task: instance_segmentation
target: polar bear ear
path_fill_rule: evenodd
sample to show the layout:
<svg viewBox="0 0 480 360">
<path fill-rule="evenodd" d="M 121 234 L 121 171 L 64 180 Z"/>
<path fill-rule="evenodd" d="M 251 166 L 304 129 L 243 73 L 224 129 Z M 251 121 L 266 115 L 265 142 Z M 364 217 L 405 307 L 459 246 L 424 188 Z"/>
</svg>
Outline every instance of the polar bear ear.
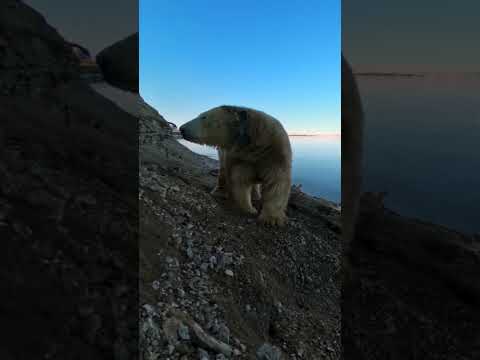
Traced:
<svg viewBox="0 0 480 360">
<path fill-rule="evenodd" d="M 248 145 L 250 142 L 250 137 L 248 133 L 248 115 L 247 111 L 243 110 L 239 110 L 237 114 L 239 121 L 239 129 L 237 137 L 237 143 L 242 146 Z"/>
</svg>

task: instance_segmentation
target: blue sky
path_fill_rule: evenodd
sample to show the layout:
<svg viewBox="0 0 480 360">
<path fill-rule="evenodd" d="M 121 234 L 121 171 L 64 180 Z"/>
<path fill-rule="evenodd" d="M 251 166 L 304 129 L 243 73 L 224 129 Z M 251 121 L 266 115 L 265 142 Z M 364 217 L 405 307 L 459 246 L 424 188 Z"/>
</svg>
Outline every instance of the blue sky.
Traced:
<svg viewBox="0 0 480 360">
<path fill-rule="evenodd" d="M 225 104 L 247 106 L 267 112 L 280 120 L 288 131 L 311 131 L 340 132 L 340 44 L 341 12 L 339 0 L 268 1 L 264 0 L 221 1 L 217 0 L 141 0 L 140 5 L 140 92 L 144 99 L 153 106 L 168 120 L 180 125 L 211 107 Z"/>
</svg>

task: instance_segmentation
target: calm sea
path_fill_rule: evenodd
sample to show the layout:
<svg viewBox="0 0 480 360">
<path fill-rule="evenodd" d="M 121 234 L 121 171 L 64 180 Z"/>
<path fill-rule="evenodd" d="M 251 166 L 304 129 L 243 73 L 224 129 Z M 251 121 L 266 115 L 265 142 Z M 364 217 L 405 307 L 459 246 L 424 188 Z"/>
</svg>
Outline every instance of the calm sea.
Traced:
<svg viewBox="0 0 480 360">
<path fill-rule="evenodd" d="M 364 191 L 384 191 L 388 193 L 385 202 L 388 207 L 404 215 L 443 225 L 467 233 L 480 233 L 480 76 L 438 75 L 419 78 L 381 78 L 359 77 L 359 84 L 366 115 L 364 185 Z M 339 138 L 310 137 L 291 137 L 293 152 L 293 182 L 302 185 L 305 192 L 336 202 L 340 202 L 341 150 Z M 215 149 L 184 142 L 193 151 L 216 158 Z"/>
<path fill-rule="evenodd" d="M 381 78 L 359 77 L 359 85 L 365 109 L 366 119 L 365 190 L 374 191 L 387 191 L 386 205 L 402 214 L 426 220 L 468 233 L 480 232 L 480 77 L 476 75 L 438 75 L 421 78 Z"/>
<path fill-rule="evenodd" d="M 341 195 L 341 146 L 340 137 L 318 136 L 295 136 L 290 138 L 293 153 L 292 176 L 294 184 L 301 184 L 304 192 L 329 200 L 336 203 L 340 203 Z M 178 140 L 194 152 L 218 159 L 216 149 L 196 144 L 183 140 Z"/>
</svg>

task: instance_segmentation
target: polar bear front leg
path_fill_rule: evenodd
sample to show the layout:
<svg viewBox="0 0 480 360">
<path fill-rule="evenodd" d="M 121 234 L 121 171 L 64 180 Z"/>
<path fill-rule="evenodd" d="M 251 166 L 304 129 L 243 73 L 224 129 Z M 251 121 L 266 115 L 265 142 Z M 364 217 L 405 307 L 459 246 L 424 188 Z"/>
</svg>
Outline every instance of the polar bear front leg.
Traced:
<svg viewBox="0 0 480 360">
<path fill-rule="evenodd" d="M 261 198 L 261 185 L 259 184 L 254 184 L 252 187 L 252 199 L 255 200 L 260 200 Z"/>
<path fill-rule="evenodd" d="M 211 192 L 212 196 L 223 198 L 228 198 L 228 177 L 229 170 L 227 164 L 227 156 L 225 152 L 219 149 L 218 152 L 220 166 L 217 181 L 215 188 Z"/>
<path fill-rule="evenodd" d="M 284 226 L 287 221 L 286 210 L 290 194 L 291 181 L 289 177 L 279 177 L 276 179 L 268 181 L 262 184 L 262 192 L 263 204 L 261 213 L 259 218 L 260 223 L 273 226 Z"/>
<path fill-rule="evenodd" d="M 257 214 L 257 210 L 252 206 L 251 198 L 253 183 L 253 171 L 251 167 L 247 165 L 237 164 L 232 167 L 229 180 L 230 188 L 233 198 L 236 204 L 241 210 L 245 212 L 253 215 Z"/>
</svg>

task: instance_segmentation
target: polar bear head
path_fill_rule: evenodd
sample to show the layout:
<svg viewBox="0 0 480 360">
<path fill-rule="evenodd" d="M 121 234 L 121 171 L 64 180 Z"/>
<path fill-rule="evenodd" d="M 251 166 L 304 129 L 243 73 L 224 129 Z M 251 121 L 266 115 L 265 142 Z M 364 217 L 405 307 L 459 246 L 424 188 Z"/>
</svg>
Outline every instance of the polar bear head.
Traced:
<svg viewBox="0 0 480 360">
<path fill-rule="evenodd" d="M 202 113 L 194 119 L 186 123 L 180 127 L 180 131 L 184 139 L 195 143 L 208 145 L 223 148 L 229 148 L 236 145 L 239 146 L 248 145 L 250 141 L 249 136 L 249 115 L 250 109 L 234 106 L 223 105 L 209 110 Z"/>
</svg>

